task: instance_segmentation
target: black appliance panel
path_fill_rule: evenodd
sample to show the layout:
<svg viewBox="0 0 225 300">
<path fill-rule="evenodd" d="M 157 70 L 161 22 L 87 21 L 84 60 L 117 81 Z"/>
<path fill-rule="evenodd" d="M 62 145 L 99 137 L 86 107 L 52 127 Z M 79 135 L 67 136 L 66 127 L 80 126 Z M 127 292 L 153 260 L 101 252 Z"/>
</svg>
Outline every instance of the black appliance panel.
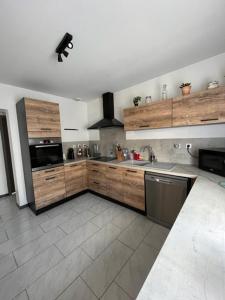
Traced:
<svg viewBox="0 0 225 300">
<path fill-rule="evenodd" d="M 225 149 L 223 148 L 216 148 L 214 149 L 200 149 L 199 152 L 199 168 L 225 177 Z"/>
</svg>

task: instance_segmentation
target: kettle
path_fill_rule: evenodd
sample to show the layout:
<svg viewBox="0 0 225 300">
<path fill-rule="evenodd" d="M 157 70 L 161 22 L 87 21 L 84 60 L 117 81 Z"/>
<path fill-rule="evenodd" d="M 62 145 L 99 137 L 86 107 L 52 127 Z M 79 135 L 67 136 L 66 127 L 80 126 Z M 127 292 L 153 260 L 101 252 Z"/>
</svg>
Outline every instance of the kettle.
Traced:
<svg viewBox="0 0 225 300">
<path fill-rule="evenodd" d="M 68 148 L 67 155 L 67 159 L 72 160 L 70 159 L 75 159 L 74 150 L 73 148 Z"/>
</svg>

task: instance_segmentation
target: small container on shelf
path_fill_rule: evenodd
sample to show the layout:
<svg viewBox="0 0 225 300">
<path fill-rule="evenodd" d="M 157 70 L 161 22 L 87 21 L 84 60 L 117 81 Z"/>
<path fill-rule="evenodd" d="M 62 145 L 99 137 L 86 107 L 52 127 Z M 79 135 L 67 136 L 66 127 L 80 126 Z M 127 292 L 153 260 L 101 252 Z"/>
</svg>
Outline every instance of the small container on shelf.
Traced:
<svg viewBox="0 0 225 300">
<path fill-rule="evenodd" d="M 148 104 L 152 102 L 152 100 L 151 96 L 146 96 L 145 99 L 145 104 Z"/>
</svg>

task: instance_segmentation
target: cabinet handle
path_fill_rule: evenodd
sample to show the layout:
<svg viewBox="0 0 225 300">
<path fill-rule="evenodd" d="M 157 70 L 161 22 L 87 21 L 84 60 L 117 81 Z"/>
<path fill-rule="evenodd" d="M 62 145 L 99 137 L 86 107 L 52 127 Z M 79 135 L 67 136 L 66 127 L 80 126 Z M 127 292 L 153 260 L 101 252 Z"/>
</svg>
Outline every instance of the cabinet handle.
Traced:
<svg viewBox="0 0 225 300">
<path fill-rule="evenodd" d="M 49 128 L 41 128 L 41 130 L 47 131 L 51 131 L 53 129 Z"/>
<path fill-rule="evenodd" d="M 137 173 L 137 171 L 133 170 L 125 170 L 128 172 L 133 173 Z"/>
<path fill-rule="evenodd" d="M 110 166 L 107 168 L 114 169 L 116 170 L 118 168 Z"/>
<path fill-rule="evenodd" d="M 92 183 L 99 185 L 101 183 L 97 182 L 93 181 L 95 182 Z"/>
<path fill-rule="evenodd" d="M 52 170 L 46 170 L 45 173 L 48 173 L 55 172 L 55 169 L 50 169 Z"/>
<path fill-rule="evenodd" d="M 98 174 L 99 170 L 92 169 L 93 172 L 97 172 Z"/>
<path fill-rule="evenodd" d="M 56 178 L 56 176 L 54 176 L 46 178 L 46 181 L 51 180 Z"/>
<path fill-rule="evenodd" d="M 71 165 L 70 168 L 77 167 L 79 165 L 75 164 L 73 165 Z"/>
<path fill-rule="evenodd" d="M 147 125 L 139 125 L 140 128 L 145 128 L 150 127 L 150 124 L 145 124 Z"/>
<path fill-rule="evenodd" d="M 209 118 L 207 119 L 201 119 L 201 122 L 214 121 L 220 120 L 217 118 Z"/>
</svg>

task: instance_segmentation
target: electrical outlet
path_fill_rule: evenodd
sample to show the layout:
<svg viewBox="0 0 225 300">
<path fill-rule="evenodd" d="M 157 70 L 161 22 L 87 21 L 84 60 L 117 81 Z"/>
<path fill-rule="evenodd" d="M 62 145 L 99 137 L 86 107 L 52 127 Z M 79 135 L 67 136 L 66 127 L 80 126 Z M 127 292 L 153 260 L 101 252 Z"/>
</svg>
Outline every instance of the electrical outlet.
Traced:
<svg viewBox="0 0 225 300">
<path fill-rule="evenodd" d="M 192 144 L 186 144 L 186 149 L 191 149 L 192 148 Z"/>
<path fill-rule="evenodd" d="M 181 149 L 181 144 L 174 144 L 174 148 L 177 149 Z"/>
</svg>

